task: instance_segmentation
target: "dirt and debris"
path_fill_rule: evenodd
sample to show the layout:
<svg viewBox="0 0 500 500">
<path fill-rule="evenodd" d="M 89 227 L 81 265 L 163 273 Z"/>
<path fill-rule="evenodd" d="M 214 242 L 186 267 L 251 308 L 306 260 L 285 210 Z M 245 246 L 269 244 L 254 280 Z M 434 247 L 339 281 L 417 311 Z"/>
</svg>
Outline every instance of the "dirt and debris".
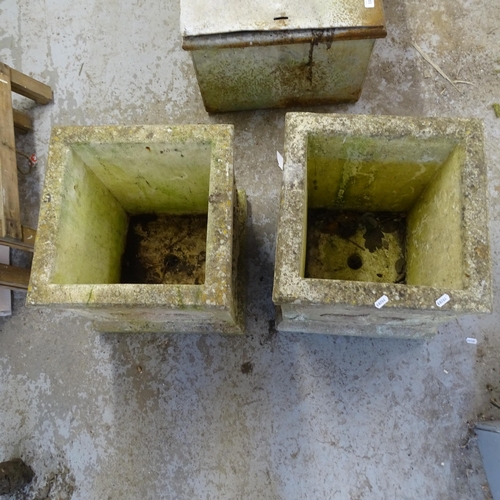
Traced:
<svg viewBox="0 0 500 500">
<path fill-rule="evenodd" d="M 146 215 L 134 216 L 130 218 L 125 251 L 122 260 L 122 283 L 163 284 L 203 284 L 205 280 L 207 221 L 207 214 L 183 215 Z"/>
<path fill-rule="evenodd" d="M 44 477 L 40 479 L 40 484 L 37 489 L 32 498 L 35 500 L 50 500 L 54 499 L 61 500 L 70 500 L 74 495 L 76 487 L 75 484 L 75 478 L 73 474 L 67 466 L 63 464 L 59 464 L 58 468 Z"/>
<path fill-rule="evenodd" d="M 400 283 L 405 283 L 406 275 L 405 243 L 406 233 L 406 213 L 376 212 L 335 211 L 324 209 L 310 209 L 308 215 L 308 227 L 306 269 L 306 277 L 329 279 L 352 279 L 366 281 L 378 281 Z M 362 272 L 364 277 L 360 274 L 354 275 L 348 269 Z M 370 258 L 367 254 L 375 254 Z M 366 269 L 372 265 L 373 269 Z"/>
<path fill-rule="evenodd" d="M 363 230 L 364 247 L 361 249 L 367 249 L 372 253 L 384 247 L 383 240 L 386 233 L 399 233 L 404 240 L 406 213 L 370 213 L 372 212 L 361 213 L 350 211 L 333 211 L 321 209 L 313 209 L 309 211 L 309 219 L 313 224 L 319 222 L 321 232 L 339 236 L 344 239 L 349 241 L 359 230 Z"/>
<path fill-rule="evenodd" d="M 471 83 L 462 81 L 458 82 L 452 80 L 437 64 L 433 62 L 427 54 L 423 52 L 419 45 L 414 42 L 412 45 L 425 61 L 429 63 L 442 77 L 446 80 L 457 90 L 459 94 L 463 94 L 460 90 L 454 83 Z"/>
<path fill-rule="evenodd" d="M 242 374 L 246 374 L 248 375 L 253 373 L 254 364 L 250 361 L 246 361 L 248 362 L 244 362 L 241 366 L 241 372 Z"/>
<path fill-rule="evenodd" d="M 9 495 L 19 490 L 32 481 L 34 474 L 32 468 L 24 463 L 22 459 L 18 458 L 0 463 L 0 495 Z"/>
<path fill-rule="evenodd" d="M 398 274 L 395 283 L 404 283 L 406 278 L 406 260 L 403 258 L 401 258 L 396 261 L 395 265 L 395 269 Z"/>
</svg>

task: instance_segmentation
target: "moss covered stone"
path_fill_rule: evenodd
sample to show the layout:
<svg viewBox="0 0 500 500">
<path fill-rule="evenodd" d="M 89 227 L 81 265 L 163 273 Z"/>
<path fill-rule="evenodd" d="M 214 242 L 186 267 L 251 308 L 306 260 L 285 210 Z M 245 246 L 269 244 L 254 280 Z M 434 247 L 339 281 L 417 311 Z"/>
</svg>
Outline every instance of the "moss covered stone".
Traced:
<svg viewBox="0 0 500 500">
<path fill-rule="evenodd" d="M 94 320 L 96 327 L 103 331 L 195 331 L 233 333 L 242 333 L 241 295 L 238 286 L 238 255 L 245 224 L 246 206 L 245 194 L 235 190 L 232 157 L 233 127 L 224 125 L 186 125 L 182 126 L 100 127 L 71 127 L 55 128 L 52 134 L 30 284 L 27 297 L 27 305 L 73 310 Z M 159 257 L 159 264 L 174 272 L 185 233 L 179 222 L 184 216 L 207 221 L 206 227 L 189 236 L 191 250 L 198 252 L 190 259 L 203 265 L 202 275 L 192 264 L 169 280 L 167 271 L 155 285 L 150 278 L 130 281 L 121 274 L 130 218 L 135 221 L 138 216 L 166 218 L 168 223 L 162 226 L 161 241 L 151 241 L 147 237 L 158 231 L 145 226 L 144 238 Z M 127 273 L 135 262 L 128 257 Z"/>
</svg>

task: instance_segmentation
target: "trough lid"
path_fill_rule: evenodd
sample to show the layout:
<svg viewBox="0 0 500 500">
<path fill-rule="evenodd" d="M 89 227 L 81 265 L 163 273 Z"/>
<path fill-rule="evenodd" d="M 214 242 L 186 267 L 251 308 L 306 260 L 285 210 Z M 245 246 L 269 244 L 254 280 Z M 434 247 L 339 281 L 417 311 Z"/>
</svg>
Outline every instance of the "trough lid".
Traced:
<svg viewBox="0 0 500 500">
<path fill-rule="evenodd" d="M 302 0 L 255 0 L 251 2 L 247 0 L 181 0 L 181 32 L 183 36 L 192 36 L 240 32 L 293 30 L 310 29 L 341 28 L 374 27 L 384 26 L 384 18 L 382 0 L 310 0 L 306 2 Z"/>
</svg>

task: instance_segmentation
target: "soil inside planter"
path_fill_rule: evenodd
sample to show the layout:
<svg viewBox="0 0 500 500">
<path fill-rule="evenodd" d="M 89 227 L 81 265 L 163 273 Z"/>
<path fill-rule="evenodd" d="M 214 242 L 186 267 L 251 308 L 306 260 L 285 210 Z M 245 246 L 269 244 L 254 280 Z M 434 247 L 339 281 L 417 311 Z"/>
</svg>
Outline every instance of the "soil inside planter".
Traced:
<svg viewBox="0 0 500 500">
<path fill-rule="evenodd" d="M 125 250 L 122 260 L 121 283 L 162 284 L 203 284 L 205 280 L 205 271 L 207 224 L 207 214 L 185 215 L 160 215 L 144 214 L 130 217 Z"/>
<path fill-rule="evenodd" d="M 369 212 L 363 213 L 351 211 L 336 211 L 324 209 L 309 209 L 308 216 L 307 246 L 305 278 L 395 283 L 406 283 L 405 241 L 406 235 L 406 213 L 380 212 Z"/>
</svg>

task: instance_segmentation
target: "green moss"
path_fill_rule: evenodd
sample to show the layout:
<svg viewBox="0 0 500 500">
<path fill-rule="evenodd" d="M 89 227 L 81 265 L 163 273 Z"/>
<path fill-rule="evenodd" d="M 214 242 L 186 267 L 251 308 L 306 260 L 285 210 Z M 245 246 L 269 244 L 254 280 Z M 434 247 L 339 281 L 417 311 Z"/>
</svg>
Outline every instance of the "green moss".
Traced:
<svg viewBox="0 0 500 500">
<path fill-rule="evenodd" d="M 120 203 L 126 212 L 130 214 L 161 213 L 173 213 L 182 214 L 207 213 L 210 176 L 211 152 L 211 144 L 205 142 L 186 144 L 176 142 L 171 144 L 167 143 L 128 144 L 124 143 L 104 144 L 95 143 L 79 144 L 72 146 L 77 153 Z"/>
<path fill-rule="evenodd" d="M 184 302 L 183 294 L 179 286 L 176 287 L 177 307 L 181 310 L 182 310 L 186 309 L 186 305 L 185 307 Z"/>
<path fill-rule="evenodd" d="M 325 134 L 321 136 L 310 136 L 308 143 L 308 162 L 307 166 L 308 204 L 309 208 L 327 208 L 341 210 L 403 212 L 411 208 L 434 176 L 453 148 L 454 144 L 443 140 L 417 140 L 409 138 L 388 139 L 384 137 L 373 137 L 329 136 Z"/>
<path fill-rule="evenodd" d="M 424 285 L 454 289 L 463 289 L 463 255 L 461 171 L 465 155 L 464 149 L 458 146 L 445 163 L 434 180 L 428 187 L 408 216 L 407 227 L 407 283 L 414 285 Z"/>
<path fill-rule="evenodd" d="M 57 284 L 81 284 L 118 283 L 120 278 L 120 261 L 124 247 L 128 221 L 126 213 L 104 185 L 76 154 L 68 151 L 68 161 L 72 165 L 65 170 L 63 185 L 63 208 L 60 214 L 60 222 L 57 233 L 54 237 L 57 252 L 51 282 Z"/>
<path fill-rule="evenodd" d="M 293 43 L 282 45 L 258 46 L 244 46 L 240 48 L 221 48 L 197 50 L 192 51 L 198 81 L 206 108 L 211 112 L 279 107 L 287 107 L 295 105 L 314 105 L 356 101 L 359 97 L 373 45 L 375 40 L 366 39 L 362 40 L 336 41 L 330 44 L 324 43 L 315 43 L 311 54 L 311 43 Z"/>
<path fill-rule="evenodd" d="M 389 138 L 373 136 L 330 136 L 326 134 L 310 136 L 308 141 L 307 186 L 309 210 L 318 208 L 359 212 L 408 212 L 408 283 L 416 285 L 443 286 L 450 288 L 462 288 L 461 190 L 460 174 L 463 152 L 453 141 L 440 139 L 417 140 L 410 137 Z M 358 238 L 351 241 L 320 234 L 315 245 L 309 245 L 307 276 L 331 279 L 373 281 L 394 281 L 394 263 L 405 256 L 403 246 L 391 245 L 390 253 L 387 248 L 371 256 L 361 251 L 361 256 L 366 263 L 361 270 L 351 270 L 347 264 L 347 259 L 357 251 L 353 242 L 359 244 Z"/>
</svg>

